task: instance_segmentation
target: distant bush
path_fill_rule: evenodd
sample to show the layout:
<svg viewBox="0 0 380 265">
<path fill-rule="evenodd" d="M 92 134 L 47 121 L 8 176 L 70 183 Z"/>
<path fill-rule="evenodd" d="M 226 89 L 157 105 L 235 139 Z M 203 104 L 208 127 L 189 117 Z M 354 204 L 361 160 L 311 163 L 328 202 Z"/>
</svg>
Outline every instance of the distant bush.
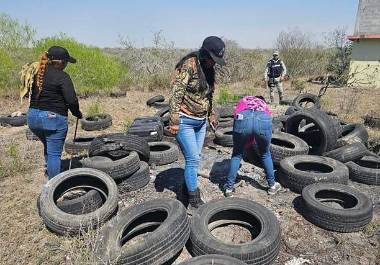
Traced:
<svg viewBox="0 0 380 265">
<path fill-rule="evenodd" d="M 19 78 L 19 72 L 25 61 L 31 58 L 30 46 L 32 46 L 35 34 L 35 30 L 27 24 L 21 24 L 16 20 L 5 14 L 0 13 L 0 96 L 18 96 Z"/>
<path fill-rule="evenodd" d="M 325 48 L 312 39 L 310 35 L 301 31 L 296 29 L 297 30 L 286 31 L 281 31 L 276 40 L 275 46 L 280 52 L 280 57 L 284 62 L 291 77 L 303 77 L 308 76 L 323 75 L 326 71 L 328 60 L 328 55 Z"/>
<path fill-rule="evenodd" d="M 60 35 L 43 39 L 37 42 L 34 48 L 35 59 L 37 59 L 42 52 L 47 51 L 49 47 L 56 45 L 64 47 L 68 50 L 70 54 L 77 59 L 77 63 L 68 66 L 65 70 L 69 73 L 79 94 L 86 95 L 110 92 L 116 86 L 120 84 L 127 71 L 126 67 L 114 57 L 103 53 L 101 49 L 83 44 L 76 41 L 76 40 L 65 35 Z"/>
<path fill-rule="evenodd" d="M 237 102 L 240 98 L 240 96 L 235 94 L 228 89 L 228 87 L 223 86 L 221 87 L 220 87 L 218 96 L 217 101 L 217 103 L 222 105 L 224 104 L 233 103 Z"/>
</svg>

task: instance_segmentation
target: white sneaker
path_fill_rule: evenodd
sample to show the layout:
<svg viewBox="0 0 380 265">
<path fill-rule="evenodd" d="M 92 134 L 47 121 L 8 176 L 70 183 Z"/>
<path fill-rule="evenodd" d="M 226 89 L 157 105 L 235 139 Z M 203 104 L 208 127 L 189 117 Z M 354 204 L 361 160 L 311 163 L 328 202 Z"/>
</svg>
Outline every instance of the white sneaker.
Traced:
<svg viewBox="0 0 380 265">
<path fill-rule="evenodd" d="M 277 182 L 275 182 L 275 184 L 270 187 L 269 186 L 268 193 L 270 195 L 274 195 L 282 189 L 281 185 Z"/>
</svg>

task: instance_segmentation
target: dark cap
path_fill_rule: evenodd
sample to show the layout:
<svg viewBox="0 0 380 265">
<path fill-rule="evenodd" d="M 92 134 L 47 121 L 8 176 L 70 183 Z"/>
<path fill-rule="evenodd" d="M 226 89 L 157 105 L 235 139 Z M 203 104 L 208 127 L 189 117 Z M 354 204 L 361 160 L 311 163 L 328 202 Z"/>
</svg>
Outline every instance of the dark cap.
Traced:
<svg viewBox="0 0 380 265">
<path fill-rule="evenodd" d="M 222 39 L 218 37 L 214 36 L 209 36 L 203 41 L 202 48 L 203 48 L 209 53 L 212 58 L 217 64 L 222 65 L 222 66 L 226 64 L 224 59 L 223 58 L 225 50 L 225 45 Z"/>
<path fill-rule="evenodd" d="M 69 52 L 65 48 L 58 46 L 53 46 L 49 48 L 47 52 L 48 54 L 48 58 L 51 60 L 61 60 L 72 63 L 76 63 L 76 59 L 70 56 Z"/>
</svg>

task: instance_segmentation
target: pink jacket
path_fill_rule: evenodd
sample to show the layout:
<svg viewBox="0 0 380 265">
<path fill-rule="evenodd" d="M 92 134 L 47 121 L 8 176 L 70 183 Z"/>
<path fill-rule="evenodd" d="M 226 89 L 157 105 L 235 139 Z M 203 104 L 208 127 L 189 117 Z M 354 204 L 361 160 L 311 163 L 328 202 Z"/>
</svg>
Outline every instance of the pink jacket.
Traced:
<svg viewBox="0 0 380 265">
<path fill-rule="evenodd" d="M 234 116 L 236 117 L 236 114 L 248 109 L 251 109 L 255 111 L 262 111 L 270 115 L 272 115 L 272 113 L 269 108 L 267 104 L 262 100 L 253 96 L 245 96 L 239 101 L 235 108 Z"/>
<path fill-rule="evenodd" d="M 234 113 L 235 119 L 237 114 L 245 110 L 250 109 L 254 110 L 255 111 L 262 111 L 270 115 L 272 115 L 272 113 L 269 108 L 267 104 L 262 100 L 253 96 L 244 96 L 238 103 L 235 108 L 235 109 Z M 245 146 L 245 148 L 250 148 L 254 143 L 255 145 L 255 141 L 254 137 L 250 137 L 247 142 Z"/>
</svg>

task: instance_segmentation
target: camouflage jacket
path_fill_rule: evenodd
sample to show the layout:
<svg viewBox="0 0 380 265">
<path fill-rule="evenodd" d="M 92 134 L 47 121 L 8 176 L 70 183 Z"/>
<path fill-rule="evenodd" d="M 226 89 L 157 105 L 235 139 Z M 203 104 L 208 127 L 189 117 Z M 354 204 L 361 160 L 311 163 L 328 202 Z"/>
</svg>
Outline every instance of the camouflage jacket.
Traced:
<svg viewBox="0 0 380 265">
<path fill-rule="evenodd" d="M 199 81 L 197 64 L 199 64 L 197 57 L 190 57 L 189 59 L 185 60 L 181 67 L 176 69 L 175 75 L 172 81 L 172 95 L 170 99 L 170 125 L 179 125 L 179 111 L 195 117 L 202 118 L 209 117 L 214 114 L 212 101 L 213 99 L 214 87 L 209 87 L 208 91 L 202 91 L 199 87 Z"/>
</svg>

